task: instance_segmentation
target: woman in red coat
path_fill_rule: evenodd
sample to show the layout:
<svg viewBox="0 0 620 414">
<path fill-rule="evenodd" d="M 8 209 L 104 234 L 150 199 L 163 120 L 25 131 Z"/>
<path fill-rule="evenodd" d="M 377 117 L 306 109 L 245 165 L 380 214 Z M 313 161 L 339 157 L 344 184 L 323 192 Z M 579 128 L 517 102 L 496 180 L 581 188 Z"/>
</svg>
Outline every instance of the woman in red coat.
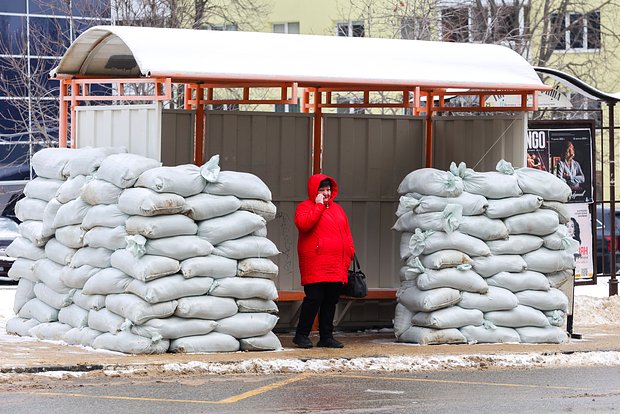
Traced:
<svg viewBox="0 0 620 414">
<path fill-rule="evenodd" d="M 298 251 L 301 280 L 305 294 L 301 309 L 300 317 L 293 342 L 300 347 L 309 348 L 313 346 L 309 336 L 315 316 L 319 313 L 319 329 L 320 339 L 316 346 L 322 347 L 343 348 L 342 344 L 333 338 L 333 322 L 336 307 L 342 287 L 348 280 L 348 269 L 354 254 L 354 245 L 347 217 L 342 207 L 333 201 L 339 192 L 337 182 L 332 178 L 323 174 L 315 174 L 308 180 L 308 199 L 296 206 L 295 223 L 299 231 L 298 244 Z"/>
</svg>

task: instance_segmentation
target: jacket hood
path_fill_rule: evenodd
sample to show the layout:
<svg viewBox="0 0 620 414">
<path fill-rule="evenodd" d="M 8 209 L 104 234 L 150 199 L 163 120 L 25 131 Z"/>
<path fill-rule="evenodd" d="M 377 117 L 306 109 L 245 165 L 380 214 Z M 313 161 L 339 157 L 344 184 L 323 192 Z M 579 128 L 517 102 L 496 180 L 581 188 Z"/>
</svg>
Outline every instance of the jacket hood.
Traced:
<svg viewBox="0 0 620 414">
<path fill-rule="evenodd" d="M 331 196 L 329 202 L 333 201 L 336 197 L 338 193 L 338 185 L 335 179 L 324 174 L 314 174 L 309 178 L 308 183 L 308 196 L 309 200 L 314 201 L 317 195 L 319 187 L 320 182 L 325 179 L 329 179 L 331 183 Z"/>
</svg>

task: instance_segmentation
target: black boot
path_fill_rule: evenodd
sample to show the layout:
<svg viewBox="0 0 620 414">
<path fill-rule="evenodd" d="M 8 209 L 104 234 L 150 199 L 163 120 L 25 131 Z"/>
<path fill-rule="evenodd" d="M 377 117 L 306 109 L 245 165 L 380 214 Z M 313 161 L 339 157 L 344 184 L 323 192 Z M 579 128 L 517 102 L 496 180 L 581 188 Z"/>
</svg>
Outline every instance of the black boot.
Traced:
<svg viewBox="0 0 620 414">
<path fill-rule="evenodd" d="M 293 339 L 293 343 L 297 345 L 300 348 L 311 348 L 314 346 L 308 337 L 309 336 L 296 335 Z"/>
<path fill-rule="evenodd" d="M 342 348 L 345 346 L 340 342 L 338 341 L 333 338 L 328 338 L 326 339 L 322 339 L 318 341 L 317 346 L 317 347 L 338 348 Z"/>
</svg>

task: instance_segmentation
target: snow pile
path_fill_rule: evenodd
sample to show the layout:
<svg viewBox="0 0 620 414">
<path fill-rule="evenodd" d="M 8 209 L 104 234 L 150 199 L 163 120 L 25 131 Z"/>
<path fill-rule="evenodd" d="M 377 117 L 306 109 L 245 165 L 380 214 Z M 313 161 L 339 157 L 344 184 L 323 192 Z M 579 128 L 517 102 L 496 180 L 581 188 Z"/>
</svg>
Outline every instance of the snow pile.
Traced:
<svg viewBox="0 0 620 414">
<path fill-rule="evenodd" d="M 278 338 L 271 332 L 277 321 L 277 291 L 273 279 L 277 276 L 278 268 L 268 257 L 279 253 L 275 245 L 267 239 L 266 222 L 274 218 L 276 213 L 268 187 L 253 174 L 219 170 L 217 155 L 201 168 L 191 165 L 161 167 L 160 162 L 114 148 L 88 148 L 79 150 L 46 149 L 33 156 L 33 167 L 38 176 L 26 186 L 26 196 L 18 207 L 21 236 L 6 250 L 17 259 L 10 276 L 18 281 L 13 310 L 18 317 L 7 321 L 6 332 L 127 353 L 208 352 L 247 350 L 272 350 L 281 348 Z"/>
<path fill-rule="evenodd" d="M 614 325 L 620 323 L 620 296 L 616 295 L 609 297 L 576 296 L 574 306 L 575 323 L 581 326 Z"/>
<path fill-rule="evenodd" d="M 397 294 L 398 302 L 393 323 L 398 341 L 425 344 L 495 342 L 545 342 L 560 343 L 568 340 L 564 327 L 569 298 L 559 288 L 567 288 L 575 266 L 573 253 L 578 244 L 569 237 L 565 224 L 571 218 L 564 206 L 570 195 L 570 188 L 556 177 L 546 172 L 525 168 L 515 170 L 506 161 L 499 161 L 496 172 L 481 173 L 453 163 L 449 172 L 428 168 L 413 171 L 404 178 L 398 189 L 401 197 L 394 229 L 402 232 L 400 256 L 407 263 L 401 270 L 401 286 Z"/>
</svg>

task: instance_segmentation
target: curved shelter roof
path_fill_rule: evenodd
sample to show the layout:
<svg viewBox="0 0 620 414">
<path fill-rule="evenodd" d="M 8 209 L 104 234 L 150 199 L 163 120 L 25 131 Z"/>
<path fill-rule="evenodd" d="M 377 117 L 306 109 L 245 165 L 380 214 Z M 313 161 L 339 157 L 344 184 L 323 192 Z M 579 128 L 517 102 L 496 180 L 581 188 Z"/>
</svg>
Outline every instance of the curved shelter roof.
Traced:
<svg viewBox="0 0 620 414">
<path fill-rule="evenodd" d="M 547 89 L 529 63 L 515 52 L 504 46 L 391 39 L 279 34 L 117 26 L 97 26 L 87 30 L 75 40 L 51 75 L 59 78 L 82 77 L 168 77 L 175 81 L 234 81 L 263 83 L 278 82 L 298 82 L 300 86 L 331 86 L 376 85 L 382 87 L 419 86 L 425 88 L 455 88 L 533 91 Z"/>
</svg>

